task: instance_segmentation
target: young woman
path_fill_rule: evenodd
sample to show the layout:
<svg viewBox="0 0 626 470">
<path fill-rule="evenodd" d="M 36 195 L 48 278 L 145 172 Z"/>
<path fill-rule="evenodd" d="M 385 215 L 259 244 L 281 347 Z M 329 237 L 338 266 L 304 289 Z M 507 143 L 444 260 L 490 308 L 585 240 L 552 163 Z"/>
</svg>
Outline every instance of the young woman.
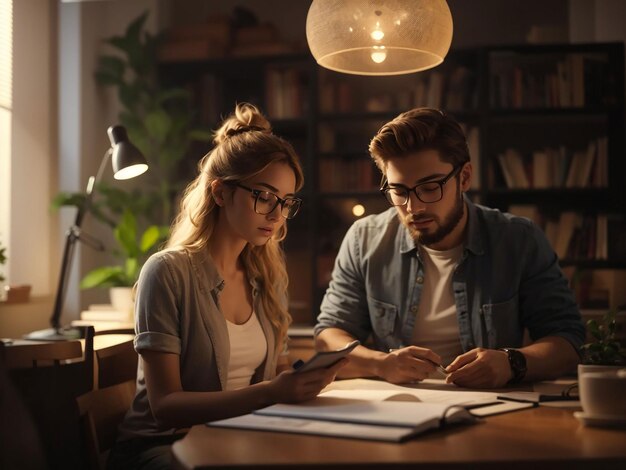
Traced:
<svg viewBox="0 0 626 470">
<path fill-rule="evenodd" d="M 286 352 L 287 329 L 291 319 L 285 307 L 288 281 L 280 243 L 287 231 L 285 221 L 296 216 L 302 201 L 294 196 L 303 184 L 302 170 L 292 146 L 272 133 L 268 121 L 254 106 L 241 103 L 216 133 L 214 149 L 201 160 L 197 177 L 187 188 L 166 249 L 152 256 L 143 267 L 137 286 L 135 347 L 140 356 L 136 397 L 120 428 L 119 440 L 109 459 L 110 468 L 169 468 L 169 445 L 190 425 L 236 416 L 279 402 L 298 402 L 314 398 L 332 379 L 345 361 L 329 369 L 294 374 L 287 362 Z"/>
</svg>

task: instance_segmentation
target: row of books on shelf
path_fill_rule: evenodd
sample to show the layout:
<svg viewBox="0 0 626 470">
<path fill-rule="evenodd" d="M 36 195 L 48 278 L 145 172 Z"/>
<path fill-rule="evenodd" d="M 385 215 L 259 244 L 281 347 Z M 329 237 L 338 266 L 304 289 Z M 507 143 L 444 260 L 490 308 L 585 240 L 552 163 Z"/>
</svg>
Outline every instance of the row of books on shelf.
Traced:
<svg viewBox="0 0 626 470">
<path fill-rule="evenodd" d="M 322 113 L 381 112 L 401 111 L 424 106 L 445 109 L 451 111 L 473 109 L 477 108 L 477 93 L 474 74 L 470 69 L 464 66 L 457 66 L 449 72 L 434 71 L 416 75 L 409 85 L 401 87 L 391 92 L 379 93 L 371 93 L 371 89 L 364 91 L 368 96 L 358 97 L 359 90 L 348 81 L 340 80 L 323 79 L 320 84 L 319 95 L 319 108 Z"/>
<path fill-rule="evenodd" d="M 493 54 L 490 64 L 491 70 L 491 105 L 496 108 L 559 108 L 597 106 L 609 104 L 605 95 L 606 91 L 604 85 L 607 81 L 608 61 L 598 54 L 570 54 L 561 60 L 556 60 L 553 56 L 545 55 L 524 56 L 512 53 Z"/>
<path fill-rule="evenodd" d="M 531 219 L 544 230 L 546 237 L 560 259 L 575 260 L 626 260 L 626 239 L 623 235 L 626 231 L 626 221 L 622 215 L 616 214 L 605 214 L 585 215 L 572 211 L 564 211 L 556 218 L 545 217 L 539 210 L 537 206 L 531 205 L 513 205 L 508 208 L 510 213 Z"/>
<path fill-rule="evenodd" d="M 278 68 L 268 67 L 265 73 L 265 94 L 266 112 L 268 117 L 276 119 L 286 119 L 303 117 L 308 110 L 306 104 L 308 103 L 307 94 L 308 83 L 306 74 L 299 70 L 286 68 Z"/>
<path fill-rule="evenodd" d="M 322 158 L 319 162 L 319 191 L 324 192 L 367 191 L 374 191 L 378 189 L 380 173 L 376 168 L 372 160 L 364 156 L 363 158 Z"/>
<path fill-rule="evenodd" d="M 540 189 L 565 187 L 570 188 L 608 187 L 608 139 L 604 136 L 589 142 L 586 149 L 572 152 L 563 145 L 558 148 L 547 148 L 535 151 L 530 155 L 525 155 L 518 149 L 510 148 L 497 156 L 498 162 L 506 187 L 517 189 L 526 189 L 531 188 Z"/>
</svg>

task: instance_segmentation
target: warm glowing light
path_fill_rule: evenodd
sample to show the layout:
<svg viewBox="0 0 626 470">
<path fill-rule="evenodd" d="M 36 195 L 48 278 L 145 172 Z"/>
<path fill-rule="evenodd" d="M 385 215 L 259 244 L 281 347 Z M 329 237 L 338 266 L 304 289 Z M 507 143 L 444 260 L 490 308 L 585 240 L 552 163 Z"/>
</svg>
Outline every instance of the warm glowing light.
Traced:
<svg viewBox="0 0 626 470">
<path fill-rule="evenodd" d="M 385 46 L 373 46 L 373 52 L 371 53 L 371 57 L 372 61 L 378 64 L 383 62 L 386 60 L 387 54 L 385 48 Z"/>
<path fill-rule="evenodd" d="M 370 35 L 372 39 L 376 40 L 374 41 L 379 41 L 383 39 L 385 35 L 383 31 L 379 29 L 376 29 L 372 31 Z"/>
<path fill-rule="evenodd" d="M 364 215 L 365 213 L 365 208 L 364 206 L 360 204 L 357 204 L 353 206 L 352 211 L 353 215 L 357 217 L 360 217 Z"/>
</svg>

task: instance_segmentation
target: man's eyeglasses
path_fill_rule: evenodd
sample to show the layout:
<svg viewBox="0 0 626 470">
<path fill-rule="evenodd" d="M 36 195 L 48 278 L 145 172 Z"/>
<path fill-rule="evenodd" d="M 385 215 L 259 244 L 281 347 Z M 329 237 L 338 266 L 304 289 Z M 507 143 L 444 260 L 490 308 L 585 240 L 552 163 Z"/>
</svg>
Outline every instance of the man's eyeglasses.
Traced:
<svg viewBox="0 0 626 470">
<path fill-rule="evenodd" d="M 253 189 L 239 183 L 232 183 L 236 186 L 251 192 L 255 199 L 254 206 L 255 212 L 262 215 L 271 214 L 280 203 L 281 209 L 281 215 L 287 219 L 291 219 L 296 216 L 302 204 L 302 200 L 298 198 L 287 198 L 283 199 L 270 192 L 256 189 Z"/>
<path fill-rule="evenodd" d="M 452 170 L 448 175 L 441 179 L 418 184 L 410 188 L 400 184 L 395 184 L 389 185 L 385 178 L 383 178 L 383 183 L 380 189 L 392 206 L 404 206 L 409 202 L 410 192 L 414 192 L 417 198 L 424 203 L 434 203 L 440 201 L 443 197 L 443 186 L 458 173 L 464 165 L 459 165 Z"/>
</svg>

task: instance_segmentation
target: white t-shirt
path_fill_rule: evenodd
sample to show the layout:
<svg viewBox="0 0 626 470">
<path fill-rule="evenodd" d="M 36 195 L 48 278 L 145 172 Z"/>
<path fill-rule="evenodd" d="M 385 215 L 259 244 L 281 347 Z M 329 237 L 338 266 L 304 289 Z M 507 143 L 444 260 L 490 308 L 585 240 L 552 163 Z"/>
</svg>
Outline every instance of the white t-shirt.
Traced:
<svg viewBox="0 0 626 470">
<path fill-rule="evenodd" d="M 420 248 L 421 258 L 424 264 L 424 281 L 412 338 L 412 344 L 432 350 L 441 356 L 443 365 L 446 366 L 462 353 L 452 281 L 453 273 L 463 253 L 463 244 L 450 250 L 438 251 L 421 246 Z"/>
<path fill-rule="evenodd" d="M 252 312 L 250 318 L 243 324 L 237 325 L 226 320 L 229 335 L 230 345 L 230 359 L 228 367 L 228 372 L 226 390 L 233 390 L 242 388 L 249 385 L 252 377 L 257 369 L 265 359 L 267 352 L 267 342 L 264 334 L 255 312 Z"/>
</svg>

